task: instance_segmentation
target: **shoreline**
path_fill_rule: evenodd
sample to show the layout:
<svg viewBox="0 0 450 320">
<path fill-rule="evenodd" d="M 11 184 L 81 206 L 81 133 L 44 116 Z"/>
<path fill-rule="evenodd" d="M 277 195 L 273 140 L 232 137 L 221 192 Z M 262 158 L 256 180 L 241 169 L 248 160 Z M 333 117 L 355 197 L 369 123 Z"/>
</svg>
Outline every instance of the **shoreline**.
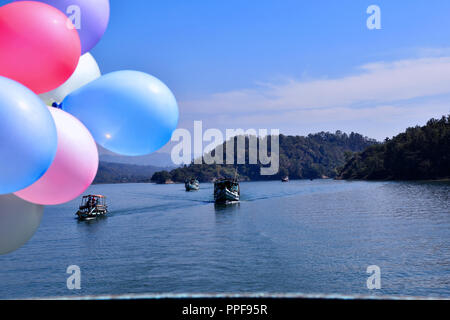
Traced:
<svg viewBox="0 0 450 320">
<path fill-rule="evenodd" d="M 324 178 L 312 179 L 314 180 L 306 179 L 290 179 L 290 181 L 305 181 L 328 180 L 340 181 L 353 182 L 408 182 L 412 183 L 423 182 L 439 182 L 450 183 L 450 178 L 438 179 L 413 180 L 394 180 L 390 179 L 380 180 L 356 179 L 350 179 Z M 165 185 L 183 185 L 183 182 L 163 183 L 158 183 L 149 181 L 147 182 L 106 182 L 94 183 L 91 185 L 111 185 L 132 184 L 142 184 Z M 240 183 L 247 182 L 272 182 L 279 181 L 277 178 L 272 180 L 247 180 L 239 181 Z M 212 184 L 215 182 L 209 181 L 207 182 L 199 182 L 202 184 Z"/>
</svg>

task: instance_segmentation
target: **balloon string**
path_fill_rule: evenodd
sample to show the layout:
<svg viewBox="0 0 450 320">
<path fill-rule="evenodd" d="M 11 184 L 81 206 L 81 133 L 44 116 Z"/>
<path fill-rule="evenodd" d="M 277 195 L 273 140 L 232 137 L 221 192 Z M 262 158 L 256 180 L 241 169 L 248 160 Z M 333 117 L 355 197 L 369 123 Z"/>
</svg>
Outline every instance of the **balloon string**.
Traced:
<svg viewBox="0 0 450 320">
<path fill-rule="evenodd" d="M 59 104 L 55 102 L 52 104 L 52 107 L 59 109 L 62 109 L 62 103 Z"/>
</svg>

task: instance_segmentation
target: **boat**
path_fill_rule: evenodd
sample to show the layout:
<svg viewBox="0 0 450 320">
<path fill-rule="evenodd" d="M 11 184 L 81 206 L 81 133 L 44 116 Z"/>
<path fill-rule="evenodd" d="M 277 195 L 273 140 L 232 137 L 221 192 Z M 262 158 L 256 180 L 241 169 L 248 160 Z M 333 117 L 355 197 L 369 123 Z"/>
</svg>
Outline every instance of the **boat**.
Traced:
<svg viewBox="0 0 450 320">
<path fill-rule="evenodd" d="M 289 178 L 290 177 L 286 176 L 282 178 L 281 181 L 284 182 L 289 182 Z"/>
<path fill-rule="evenodd" d="M 216 203 L 223 203 L 236 202 L 240 201 L 240 188 L 239 183 L 236 178 L 234 179 L 217 179 L 214 183 L 214 199 Z"/>
<path fill-rule="evenodd" d="M 185 181 L 185 185 L 186 191 L 195 191 L 199 190 L 199 181 L 197 179 L 191 178 L 193 179 L 187 180 Z"/>
<path fill-rule="evenodd" d="M 108 213 L 106 202 L 106 197 L 101 195 L 87 195 L 82 197 L 82 202 L 76 214 L 79 220 L 88 220 L 95 219 L 99 217 L 104 216 Z"/>
</svg>

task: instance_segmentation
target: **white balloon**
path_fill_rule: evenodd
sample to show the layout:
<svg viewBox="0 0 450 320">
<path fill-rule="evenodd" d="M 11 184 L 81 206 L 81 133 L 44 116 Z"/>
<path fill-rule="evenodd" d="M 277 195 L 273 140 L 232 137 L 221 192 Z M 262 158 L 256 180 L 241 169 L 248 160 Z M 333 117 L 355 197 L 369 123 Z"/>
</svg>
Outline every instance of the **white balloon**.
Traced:
<svg viewBox="0 0 450 320">
<path fill-rule="evenodd" d="M 44 93 L 38 96 L 48 105 L 51 106 L 55 102 L 59 104 L 63 101 L 65 97 L 74 91 L 78 89 L 101 76 L 101 72 L 97 63 L 93 56 L 89 53 L 87 53 L 80 57 L 78 65 L 76 69 L 70 78 L 62 85 L 56 89 L 49 92 Z"/>
<path fill-rule="evenodd" d="M 12 252 L 18 249 L 31 239 L 37 230 L 40 224 L 43 215 L 44 207 L 40 205 L 36 205 L 25 201 L 12 194 L 0 195 L 0 255 Z"/>
</svg>

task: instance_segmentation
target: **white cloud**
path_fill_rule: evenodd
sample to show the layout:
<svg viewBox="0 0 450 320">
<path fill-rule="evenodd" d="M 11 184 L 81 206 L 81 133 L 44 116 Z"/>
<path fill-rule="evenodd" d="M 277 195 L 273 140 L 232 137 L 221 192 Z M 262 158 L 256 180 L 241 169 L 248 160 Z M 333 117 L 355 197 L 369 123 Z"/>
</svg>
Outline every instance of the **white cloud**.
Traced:
<svg viewBox="0 0 450 320">
<path fill-rule="evenodd" d="M 337 129 L 362 132 L 379 139 L 396 134 L 407 126 L 425 122 L 428 118 L 437 116 L 450 112 L 450 99 L 444 96 L 450 94 L 450 57 L 433 57 L 402 60 L 391 62 L 379 62 L 367 64 L 357 68 L 355 73 L 340 78 L 311 80 L 307 81 L 289 80 L 282 83 L 270 83 L 261 85 L 255 89 L 246 89 L 214 94 L 200 100 L 180 102 L 183 124 L 189 126 L 189 121 L 200 120 L 208 121 L 208 126 L 221 128 L 228 127 L 260 127 L 279 128 L 284 132 L 303 134 L 316 131 Z"/>
</svg>

